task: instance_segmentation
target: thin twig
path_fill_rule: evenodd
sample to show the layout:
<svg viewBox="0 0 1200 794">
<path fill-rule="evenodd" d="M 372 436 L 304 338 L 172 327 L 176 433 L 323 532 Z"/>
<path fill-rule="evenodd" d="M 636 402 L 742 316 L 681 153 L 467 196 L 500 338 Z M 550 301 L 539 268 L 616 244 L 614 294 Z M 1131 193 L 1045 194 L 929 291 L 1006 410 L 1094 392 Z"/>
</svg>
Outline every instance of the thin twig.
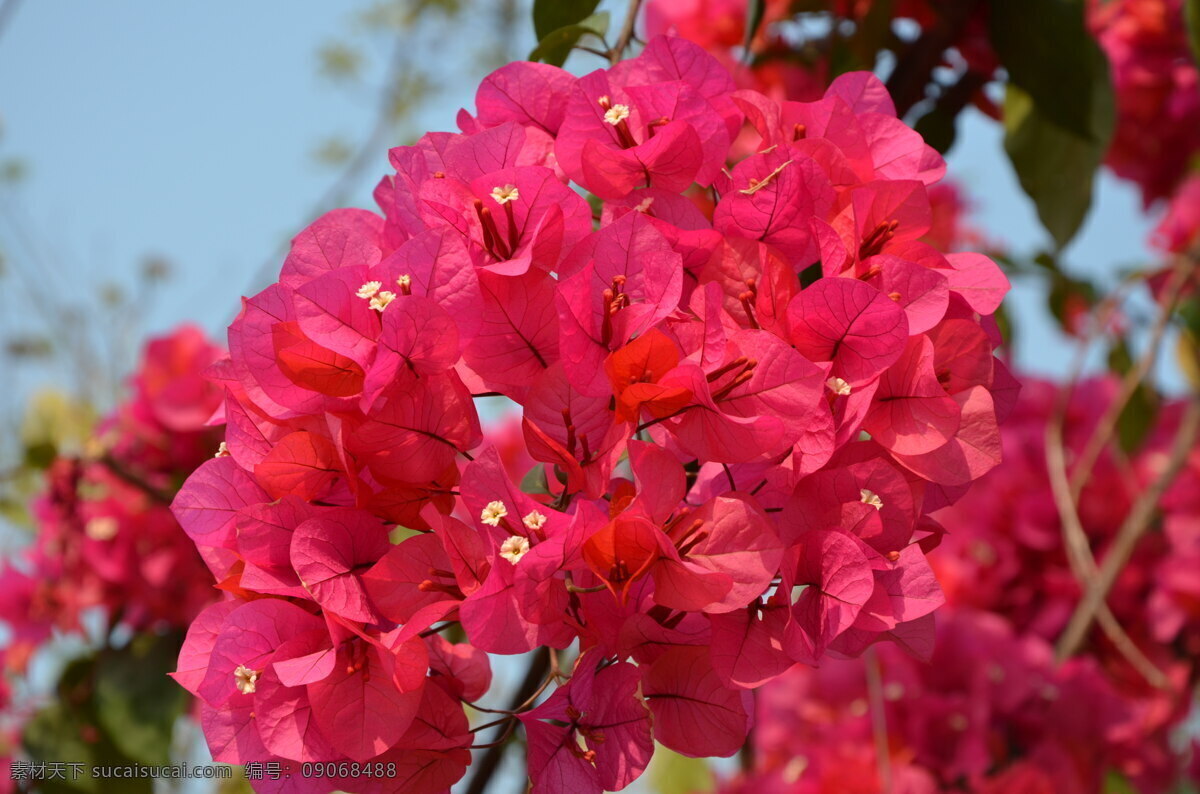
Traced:
<svg viewBox="0 0 1200 794">
<path fill-rule="evenodd" d="M 1193 396 L 1187 405 L 1166 463 L 1156 479 L 1138 497 L 1118 532 L 1096 575 L 1091 581 L 1060 639 L 1057 648 L 1057 655 L 1060 660 L 1068 658 L 1079 649 L 1119 574 L 1129 559 L 1139 541 L 1152 522 L 1159 500 L 1181 470 L 1200 432 L 1200 396 Z"/>
<path fill-rule="evenodd" d="M 636 20 L 643 0 L 631 0 L 620 34 L 614 46 L 607 54 L 611 64 L 616 65 L 622 58 L 625 51 L 634 35 Z"/>
<path fill-rule="evenodd" d="M 1118 397 L 1109 405 L 1081 454 L 1070 478 L 1070 495 L 1076 503 L 1101 453 L 1113 435 L 1121 414 L 1155 364 L 1164 334 L 1183 290 L 1195 268 L 1195 264 L 1186 257 L 1181 257 L 1172 271 L 1164 292 L 1161 310 L 1152 329 L 1146 350 L 1125 376 Z"/>
<path fill-rule="evenodd" d="M 1055 412 L 1047 428 L 1046 449 L 1048 477 L 1063 529 L 1064 545 L 1069 566 L 1082 591 L 1086 592 L 1090 582 L 1097 576 L 1097 568 L 1087 535 L 1075 505 L 1069 494 L 1063 437 L 1063 417 L 1066 411 L 1064 407 Z M 1114 646 L 1138 673 L 1156 688 L 1163 688 L 1167 682 L 1166 677 L 1129 637 L 1106 603 L 1102 602 L 1097 617 L 1102 629 Z M 1059 398 L 1061 403 L 1070 392 L 1065 388 Z"/>
<path fill-rule="evenodd" d="M 864 654 L 872 731 L 882 794 L 889 794 L 892 790 L 892 775 L 889 748 L 887 723 L 883 693 L 882 674 L 879 659 L 874 646 L 867 648 Z"/>
<path fill-rule="evenodd" d="M 548 648 L 544 647 L 532 654 L 525 677 L 512 697 L 508 711 L 516 713 L 532 695 L 536 698 L 539 688 L 539 684 L 548 672 L 550 665 Z M 469 785 L 463 794 L 483 794 L 494 774 L 500 765 L 511 730 L 511 725 L 502 739 L 490 745 L 478 763 L 474 764 L 475 770 Z M 512 721 L 514 726 L 516 721 L 515 716 Z"/>
</svg>

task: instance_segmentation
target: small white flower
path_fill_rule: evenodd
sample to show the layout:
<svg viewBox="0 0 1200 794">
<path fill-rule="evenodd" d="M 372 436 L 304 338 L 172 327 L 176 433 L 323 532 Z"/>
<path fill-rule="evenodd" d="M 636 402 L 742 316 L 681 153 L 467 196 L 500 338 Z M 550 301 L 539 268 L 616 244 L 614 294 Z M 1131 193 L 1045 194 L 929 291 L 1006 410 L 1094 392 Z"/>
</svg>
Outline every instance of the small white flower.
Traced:
<svg viewBox="0 0 1200 794">
<path fill-rule="evenodd" d="M 99 541 L 105 541 L 110 540 L 118 534 L 119 526 L 118 521 L 113 516 L 102 516 L 90 519 L 85 526 L 85 533 L 89 538 Z"/>
<path fill-rule="evenodd" d="M 519 198 L 519 192 L 517 186 L 511 184 L 507 184 L 503 186 L 498 186 L 493 188 L 490 195 L 497 203 L 502 205 L 512 201 L 517 201 Z"/>
<path fill-rule="evenodd" d="M 826 387 L 835 394 L 841 396 L 847 396 L 851 394 L 851 388 L 848 382 L 839 377 L 831 377 L 826 383 Z"/>
<path fill-rule="evenodd" d="M 530 547 L 529 541 L 525 537 L 514 535 L 508 538 L 501 544 L 500 551 L 500 556 L 507 560 L 514 565 L 529 551 Z"/>
<path fill-rule="evenodd" d="M 243 694 L 253 694 L 256 690 L 256 682 L 260 672 L 251 669 L 243 665 L 239 665 L 234 671 L 235 683 L 238 690 Z"/>
<path fill-rule="evenodd" d="M 488 503 L 481 513 L 481 521 L 486 524 L 493 526 L 498 526 L 502 518 L 507 515 L 507 508 L 503 502 L 496 500 Z"/>
<path fill-rule="evenodd" d="M 214 456 L 216 458 L 226 457 L 230 455 L 227 445 L 225 441 L 221 441 L 219 445 L 218 449 Z"/>
<path fill-rule="evenodd" d="M 378 292 L 375 296 L 370 299 L 369 308 L 381 312 L 396 298 L 396 293 L 389 291 L 383 290 Z"/>
<path fill-rule="evenodd" d="M 381 288 L 381 282 L 377 281 L 368 281 L 360 287 L 356 294 L 359 298 L 366 299 L 372 298 Z"/>
<path fill-rule="evenodd" d="M 860 489 L 860 501 L 863 503 L 871 506 L 878 510 L 882 509 L 883 503 L 879 495 L 872 491 L 864 488 L 865 489 Z"/>
<path fill-rule="evenodd" d="M 403 290 L 405 290 L 411 287 L 411 276 L 407 274 L 403 274 L 398 276 L 396 281 L 398 286 Z"/>
<path fill-rule="evenodd" d="M 630 112 L 629 106 L 622 104 L 616 104 L 607 109 L 604 115 L 604 120 L 611 125 L 615 126 L 630 116 Z"/>
<path fill-rule="evenodd" d="M 535 509 L 525 516 L 522 520 L 523 525 L 528 529 L 536 531 L 541 529 L 547 520 L 546 516 Z"/>
</svg>

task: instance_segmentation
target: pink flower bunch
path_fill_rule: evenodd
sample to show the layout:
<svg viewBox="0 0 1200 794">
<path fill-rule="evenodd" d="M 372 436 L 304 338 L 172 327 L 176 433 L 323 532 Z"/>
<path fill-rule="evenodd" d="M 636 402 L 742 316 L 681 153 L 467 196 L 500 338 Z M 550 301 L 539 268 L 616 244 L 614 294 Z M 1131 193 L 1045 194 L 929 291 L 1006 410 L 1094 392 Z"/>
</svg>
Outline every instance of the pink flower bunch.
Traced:
<svg viewBox="0 0 1200 794">
<path fill-rule="evenodd" d="M 1200 174 L 1195 174 L 1184 180 L 1172 196 L 1165 214 L 1153 232 L 1152 244 L 1162 252 L 1183 254 L 1200 245 Z"/>
<path fill-rule="evenodd" d="M 1117 124 L 1106 162 L 1117 175 L 1140 185 L 1145 205 L 1172 195 L 1188 171 L 1193 156 L 1200 150 L 1200 75 L 1188 45 L 1182 0 L 1091 0 L 1087 22 L 1109 58 L 1117 101 Z"/>
<path fill-rule="evenodd" d="M 749 691 L 798 663 L 858 653 L 875 641 L 926 634 L 942 596 L 924 554 L 942 534 L 928 512 L 953 501 L 1000 459 L 997 422 L 1013 403 L 1017 384 L 991 353 L 999 341 L 991 317 L 1009 285 L 993 262 L 976 254 L 945 254 L 920 240 L 932 223 L 927 188 L 943 175 L 943 161 L 897 118 L 885 88 L 869 73 L 843 75 L 818 102 L 779 102 L 736 88 L 728 72 L 693 43 L 658 37 L 638 57 L 578 78 L 547 64 L 513 63 L 485 78 L 457 133 L 433 133 L 389 153 L 395 170 L 375 191 L 384 215 L 345 209 L 325 215 L 296 237 L 277 282 L 248 300 L 229 330 L 230 357 L 214 368 L 224 387 L 227 455 L 205 462 L 180 490 L 173 509 L 229 595 L 193 623 L 175 677 L 203 702 L 203 726 L 216 760 L 385 764 L 396 773 L 384 785 L 362 777 L 355 790 L 441 791 L 465 773 L 473 737 L 462 707 L 490 690 L 489 655 L 578 646 L 573 672 L 544 702 L 516 706 L 508 722 L 524 725 L 535 791 L 620 790 L 643 771 L 656 741 L 692 756 L 731 755 L 754 722 Z M 522 452 L 537 462 L 521 486 L 481 430 L 473 399 L 498 393 L 521 406 Z M 754 153 L 731 163 L 731 145 L 749 127 Z M 338 787 L 337 779 L 307 779 L 312 791 Z"/>
<path fill-rule="evenodd" d="M 1195 453 L 1162 502 L 1162 528 L 1143 540 L 1106 601 L 1115 617 L 1143 654 L 1166 675 L 1167 686 L 1153 689 L 1097 629 L 1081 655 L 1059 667 L 1050 644 L 1059 636 L 1082 594 L 1065 558 L 1060 524 L 1046 475 L 1045 430 L 1056 402 L 1056 386 L 1029 379 L 1016 408 L 1003 430 L 1005 465 L 988 474 L 963 500 L 935 514 L 948 531 L 933 564 L 945 589 L 947 608 L 940 611 L 936 647 L 928 639 L 877 648 L 882 677 L 872 694 L 863 661 L 827 664 L 817 671 L 798 669 L 760 691 L 755 771 L 730 791 L 832 792 L 881 790 L 871 712 L 884 717 L 894 790 L 911 793 L 956 790 L 1004 793 L 1101 791 L 1108 773 L 1117 773 L 1143 794 L 1169 791 L 1193 773 L 1182 764 L 1188 753 L 1171 748 L 1189 710 L 1200 650 L 1200 595 L 1195 574 L 1200 558 L 1200 456 Z M 1178 425 L 1180 405 L 1168 404 L 1144 445 L 1131 457 L 1105 451 L 1080 498 L 1081 518 L 1093 547 L 1101 557 L 1134 499 L 1158 473 Z M 1065 440 L 1068 458 L 1077 461 L 1119 386 L 1114 377 L 1081 383 L 1067 409 Z"/>
<path fill-rule="evenodd" d="M 49 637 L 53 626 L 64 631 L 79 631 L 81 612 L 101 607 L 109 618 L 136 629 L 185 627 L 213 597 L 210 574 L 169 510 L 169 501 L 185 475 L 216 451 L 220 434 L 204 423 L 220 405 L 221 391 L 202 374 L 223 352 L 194 327 L 184 327 L 168 336 L 149 341 L 138 372 L 131 380 L 132 396 L 98 426 L 84 458 L 60 457 L 49 466 L 47 488 L 32 507 L 38 530 L 34 544 L 0 572 L 0 618 L 9 625 L 14 639 L 6 660 L 16 670 L 23 669 L 30 653 Z"/>
<path fill-rule="evenodd" d="M 874 664 L 861 659 L 830 663 L 817 670 L 798 668 L 764 688 L 759 698 L 754 770 L 721 789 L 727 794 L 769 791 L 784 794 L 872 794 L 885 790 L 907 794 L 966 791 L 988 794 L 1057 794 L 1101 791 L 1112 771 L 1134 781 L 1140 792 L 1165 791 L 1170 780 L 1152 778 L 1148 764 L 1162 761 L 1166 735 L 1146 736 L 1143 715 L 1117 690 L 1109 675 L 1089 656 L 1058 665 L 1046 640 L 1017 632 L 1000 614 L 948 607 L 940 612 L 936 648 L 879 646 Z M 885 727 L 886 764 L 878 758 L 880 724 Z M 886 773 L 892 782 L 886 790 L 881 781 Z M 914 649 L 926 658 L 913 658 Z M 876 684 L 868 683 L 877 670 Z"/>
</svg>

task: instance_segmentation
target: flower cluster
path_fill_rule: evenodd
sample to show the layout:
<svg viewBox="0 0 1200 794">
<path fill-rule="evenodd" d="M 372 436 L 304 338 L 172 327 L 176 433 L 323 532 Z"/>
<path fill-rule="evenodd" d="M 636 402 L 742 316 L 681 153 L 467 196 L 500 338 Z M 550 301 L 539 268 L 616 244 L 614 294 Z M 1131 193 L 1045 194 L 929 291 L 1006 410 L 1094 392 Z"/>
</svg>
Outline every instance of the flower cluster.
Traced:
<svg viewBox="0 0 1200 794">
<path fill-rule="evenodd" d="M 1196 499 L 1200 461 L 1195 452 L 1163 501 L 1162 530 L 1143 540 L 1106 601 L 1114 616 L 1143 655 L 1166 676 L 1162 687 L 1152 687 L 1100 630 L 1095 631 L 1082 654 L 1059 666 L 1049 645 L 1061 632 L 1082 594 L 1064 553 L 1061 527 L 1046 474 L 1045 427 L 1056 407 L 1057 387 L 1030 379 L 1003 433 L 1005 461 L 962 500 L 936 515 L 948 532 L 933 564 L 945 588 L 947 607 L 939 612 L 937 645 L 909 644 L 908 649 L 929 665 L 886 645 L 878 647 L 878 676 L 861 660 L 792 672 L 760 692 L 755 773 L 731 785 L 730 791 L 768 790 L 799 793 L 879 790 L 880 765 L 872 726 L 885 722 L 893 790 L 916 793 L 956 790 L 1007 793 L 1105 790 L 1107 776 L 1116 775 L 1143 794 L 1177 790 L 1179 780 L 1192 777 L 1176 735 L 1188 713 L 1200 650 L 1200 619 L 1195 572 L 1200 559 L 1200 504 Z M 1108 449 L 1100 457 L 1080 499 L 1081 519 L 1094 549 L 1108 547 L 1132 501 L 1160 471 L 1179 422 L 1180 405 L 1170 404 L 1143 446 L 1130 458 Z M 1065 443 L 1069 459 L 1078 460 L 1119 387 L 1114 378 L 1081 383 L 1067 409 Z"/>
<path fill-rule="evenodd" d="M 98 425 L 83 457 L 59 457 L 48 468 L 46 490 L 32 505 L 38 531 L 34 543 L 0 572 L 0 618 L 8 625 L 14 639 L 7 649 L 7 665 L 21 671 L 30 655 L 55 629 L 81 631 L 80 615 L 87 610 L 101 608 L 111 624 L 118 621 L 135 630 L 186 626 L 213 597 L 209 572 L 169 511 L 170 499 L 186 474 L 215 453 L 220 432 L 205 425 L 221 401 L 221 390 L 207 380 L 203 371 L 223 353 L 195 327 L 184 327 L 170 335 L 149 341 L 139 368 L 131 382 L 131 397 Z"/>
<path fill-rule="evenodd" d="M 1105 161 L 1118 176 L 1139 184 L 1146 205 L 1174 194 L 1200 147 L 1200 73 L 1189 49 L 1182 0 L 1119 0 L 1112 2 L 1093 1 L 1089 4 L 1088 23 L 1111 62 L 1118 114 L 1114 137 Z"/>
<path fill-rule="evenodd" d="M 1000 459 L 998 422 L 1013 404 L 1017 385 L 991 351 L 1000 341 L 991 317 L 1008 287 L 997 266 L 980 254 L 945 254 L 920 240 L 932 223 L 927 190 L 945 171 L 941 158 L 897 118 L 884 86 L 868 73 L 845 74 L 815 103 L 779 102 L 736 86 L 718 61 L 684 40 L 656 37 L 637 58 L 576 78 L 552 66 L 517 62 L 490 74 L 478 89 L 476 114 L 459 113 L 460 134 L 434 133 L 389 153 L 394 172 L 375 191 L 383 214 L 341 209 L 321 218 L 295 238 L 277 282 L 248 300 L 229 330 L 229 357 L 214 368 L 225 389 L 226 451 L 194 472 L 173 507 L 229 595 L 193 623 L 175 677 L 203 702 L 203 726 L 216 760 L 394 762 L 391 790 L 440 791 L 464 774 L 473 737 L 462 707 L 490 689 L 489 655 L 577 647 L 575 664 L 546 701 L 514 704 L 506 721 L 524 725 L 535 791 L 620 790 L 643 771 L 656 741 L 693 756 L 732 754 L 754 720 L 748 691 L 798 663 L 857 653 L 876 641 L 924 636 L 942 596 L 924 555 L 942 535 L 928 512 L 953 502 Z M 481 430 L 474 399 L 499 394 L 520 405 L 524 453 L 537 463 L 521 486 Z M 733 162 L 734 140 L 750 137 L 752 153 Z M 336 779 L 308 779 L 315 791 L 338 786 Z"/>
</svg>

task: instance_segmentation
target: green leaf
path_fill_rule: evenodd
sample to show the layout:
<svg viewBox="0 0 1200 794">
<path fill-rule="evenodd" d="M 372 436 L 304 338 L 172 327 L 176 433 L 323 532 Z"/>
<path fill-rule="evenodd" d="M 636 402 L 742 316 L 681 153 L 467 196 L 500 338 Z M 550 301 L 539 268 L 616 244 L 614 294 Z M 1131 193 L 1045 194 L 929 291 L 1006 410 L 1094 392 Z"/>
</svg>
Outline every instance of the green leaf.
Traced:
<svg viewBox="0 0 1200 794">
<path fill-rule="evenodd" d="M 1114 770 L 1110 770 L 1105 778 L 1103 789 L 1103 794 L 1136 794 L 1137 790 L 1131 784 L 1122 774 Z"/>
<path fill-rule="evenodd" d="M 745 32 L 743 46 L 747 63 L 750 57 L 750 48 L 754 38 L 765 16 L 766 0 L 748 0 L 746 13 Z"/>
<path fill-rule="evenodd" d="M 544 465 L 539 463 L 529 470 L 522 480 L 519 487 L 522 492 L 528 494 L 540 494 L 551 495 Z"/>
<path fill-rule="evenodd" d="M 166 675 L 174 669 L 181 641 L 177 635 L 160 636 L 139 635 L 126 648 L 101 654 L 97 661 L 94 698 L 98 721 L 120 751 L 137 762 L 149 765 L 168 763 L 173 724 L 186 707 L 187 697 L 185 691 Z"/>
<path fill-rule="evenodd" d="M 1185 0 L 1184 9 L 1185 25 L 1194 60 L 1200 65 L 1200 0 Z"/>
<path fill-rule="evenodd" d="M 609 22 L 609 12 L 602 12 L 586 18 L 577 23 L 556 29 L 542 38 L 529 56 L 529 60 L 540 61 L 561 67 L 581 37 L 591 34 L 601 38 L 607 33 Z"/>
<path fill-rule="evenodd" d="M 535 0 L 533 7 L 533 19 L 536 37 L 540 41 L 559 29 L 577 24 L 593 14 L 600 0 Z"/>
<path fill-rule="evenodd" d="M 648 772 L 648 778 L 654 790 L 662 794 L 700 794 L 704 792 L 712 792 L 715 788 L 715 781 L 711 771 L 704 759 L 686 757 L 656 743 L 655 751 Z"/>
<path fill-rule="evenodd" d="M 74 661 L 65 669 L 56 687 L 57 699 L 36 713 L 22 728 L 22 741 L 25 751 L 34 762 L 82 764 L 81 774 L 76 778 L 70 765 L 63 770 L 63 779 L 44 779 L 39 781 L 37 790 L 43 794 L 71 794 L 107 792 L 118 794 L 151 794 L 154 781 L 147 779 L 100 780 L 90 776 L 88 769 L 101 765 L 129 765 L 136 762 L 118 749 L 97 718 L 94 696 L 97 665 L 93 657 Z"/>
<path fill-rule="evenodd" d="M 1005 148 L 1025 192 L 1034 202 L 1039 218 L 1060 251 L 1076 235 L 1090 209 L 1095 172 L 1101 162 L 1110 139 L 1115 116 L 1113 95 L 1104 53 L 1091 41 L 1089 49 L 1095 77 L 1087 88 L 1090 96 L 1088 126 L 1091 134 L 1083 135 L 1056 121 L 1056 116 L 1048 113 L 1034 96 L 1013 82 L 1008 86 L 1005 102 Z"/>
<path fill-rule="evenodd" d="M 1092 123 L 1097 97 L 1093 87 L 1098 80 L 1107 79 L 1107 63 L 1094 58 L 1095 42 L 1084 25 L 1084 3 L 1080 0 L 1005 0 L 988 4 L 990 11 L 989 29 L 992 43 L 1009 76 L 1009 81 L 1028 95 L 1045 119 L 1078 136 L 1099 141 L 1100 136 Z"/>
</svg>

